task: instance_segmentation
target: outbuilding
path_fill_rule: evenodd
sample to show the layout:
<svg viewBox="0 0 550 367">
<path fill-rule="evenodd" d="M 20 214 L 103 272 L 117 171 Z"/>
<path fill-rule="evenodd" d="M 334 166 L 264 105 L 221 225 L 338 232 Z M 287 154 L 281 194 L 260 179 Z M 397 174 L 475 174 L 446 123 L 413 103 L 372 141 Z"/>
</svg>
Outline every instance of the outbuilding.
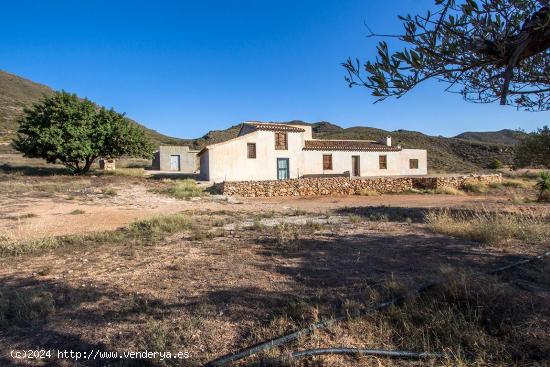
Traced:
<svg viewBox="0 0 550 367">
<path fill-rule="evenodd" d="M 159 146 L 159 149 L 154 154 L 152 166 L 153 170 L 166 171 L 175 171 L 187 173 L 196 173 L 199 169 L 199 160 L 197 155 L 198 151 L 189 149 L 189 146 L 170 146 L 166 145 L 164 146 Z"/>
</svg>

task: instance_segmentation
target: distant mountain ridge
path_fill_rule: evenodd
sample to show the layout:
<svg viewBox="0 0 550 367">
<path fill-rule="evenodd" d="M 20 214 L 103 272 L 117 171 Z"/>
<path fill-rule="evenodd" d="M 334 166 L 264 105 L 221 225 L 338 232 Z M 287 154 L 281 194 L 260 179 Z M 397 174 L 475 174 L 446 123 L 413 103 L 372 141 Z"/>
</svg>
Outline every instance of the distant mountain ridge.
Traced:
<svg viewBox="0 0 550 367">
<path fill-rule="evenodd" d="M 495 144 L 499 144 L 516 145 L 525 134 L 525 133 L 518 131 L 507 129 L 491 132 L 465 132 L 455 136 L 455 138 L 459 139 Z"/>
<path fill-rule="evenodd" d="M 503 130 L 496 132 L 484 132 L 480 133 L 470 132 L 464 133 L 452 138 L 430 136 L 419 132 L 403 130 L 389 131 L 367 127 L 356 127 L 344 128 L 330 122 L 324 121 L 309 123 L 299 120 L 281 122 L 294 124 L 311 125 L 314 137 L 320 139 L 354 139 L 377 140 L 384 136 L 391 135 L 395 144 L 400 144 L 405 148 L 419 148 L 428 150 L 428 166 L 431 171 L 474 172 L 486 167 L 497 158 L 505 164 L 512 164 L 515 142 L 512 138 L 511 130 Z M 14 138 L 17 127 L 17 119 L 23 114 L 23 108 L 37 101 L 43 96 L 54 92 L 51 88 L 0 70 L 0 151 L 9 152 L 14 152 L 9 143 Z M 145 129 L 147 135 L 155 145 L 188 145 L 195 149 L 200 149 L 208 145 L 228 140 L 237 136 L 240 128 L 240 123 L 223 130 L 213 130 L 201 137 L 194 139 L 184 139 L 165 136 L 134 121 L 132 121 Z"/>
</svg>

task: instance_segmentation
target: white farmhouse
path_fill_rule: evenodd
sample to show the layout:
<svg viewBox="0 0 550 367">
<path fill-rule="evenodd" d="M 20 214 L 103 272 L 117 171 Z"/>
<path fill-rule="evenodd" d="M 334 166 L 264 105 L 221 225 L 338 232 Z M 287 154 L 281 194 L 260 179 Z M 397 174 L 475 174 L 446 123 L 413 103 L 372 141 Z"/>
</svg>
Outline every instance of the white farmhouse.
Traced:
<svg viewBox="0 0 550 367">
<path fill-rule="evenodd" d="M 199 152 L 201 179 L 215 182 L 257 180 L 271 180 L 328 175 L 343 175 L 355 177 L 415 175 L 427 175 L 427 151 L 420 149 L 403 149 L 399 146 L 392 146 L 390 136 L 380 142 L 363 140 L 330 140 L 312 139 L 312 126 L 256 122 L 244 122 L 236 138 L 223 142 L 207 146 Z"/>
</svg>

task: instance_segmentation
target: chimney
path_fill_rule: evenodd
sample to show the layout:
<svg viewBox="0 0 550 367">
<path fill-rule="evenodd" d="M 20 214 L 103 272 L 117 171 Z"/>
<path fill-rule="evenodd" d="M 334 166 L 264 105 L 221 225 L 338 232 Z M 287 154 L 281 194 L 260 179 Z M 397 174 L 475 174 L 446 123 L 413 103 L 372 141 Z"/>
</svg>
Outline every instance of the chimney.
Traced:
<svg viewBox="0 0 550 367">
<path fill-rule="evenodd" d="M 380 143 L 389 147 L 392 146 L 391 136 L 387 136 L 383 138 L 380 141 Z"/>
</svg>

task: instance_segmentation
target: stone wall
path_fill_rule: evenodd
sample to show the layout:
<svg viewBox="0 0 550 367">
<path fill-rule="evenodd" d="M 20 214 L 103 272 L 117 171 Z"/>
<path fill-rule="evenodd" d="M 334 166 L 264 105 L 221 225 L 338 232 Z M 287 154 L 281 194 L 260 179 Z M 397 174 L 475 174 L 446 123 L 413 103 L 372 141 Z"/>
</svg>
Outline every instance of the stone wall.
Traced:
<svg viewBox="0 0 550 367">
<path fill-rule="evenodd" d="M 503 177 L 499 174 L 490 175 L 435 176 L 411 177 L 386 177 L 364 178 L 331 177 L 327 178 L 306 178 L 283 180 L 255 181 L 225 182 L 216 185 L 215 190 L 221 194 L 248 197 L 298 196 L 331 195 L 352 195 L 359 194 L 364 191 L 371 191 L 381 193 L 393 193 L 402 192 L 414 189 L 434 189 L 448 187 L 460 189 L 468 182 L 487 184 L 500 183 Z"/>
</svg>

